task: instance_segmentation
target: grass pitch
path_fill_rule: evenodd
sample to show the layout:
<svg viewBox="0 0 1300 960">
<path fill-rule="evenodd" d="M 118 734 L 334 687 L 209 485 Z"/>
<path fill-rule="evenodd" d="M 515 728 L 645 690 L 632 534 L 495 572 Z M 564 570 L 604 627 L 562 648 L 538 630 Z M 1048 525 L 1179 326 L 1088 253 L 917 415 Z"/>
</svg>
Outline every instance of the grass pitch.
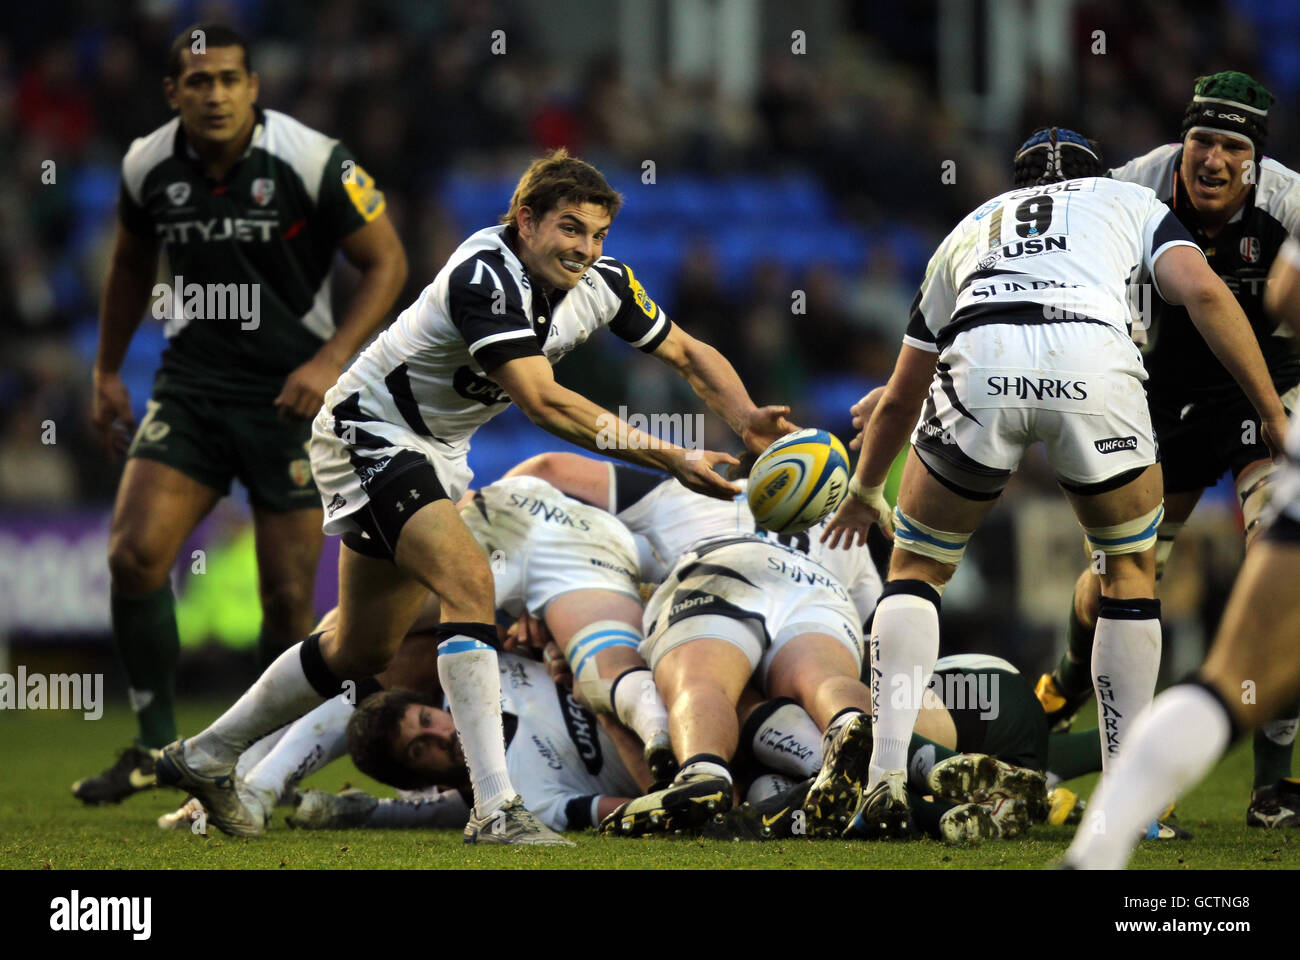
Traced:
<svg viewBox="0 0 1300 960">
<path fill-rule="evenodd" d="M 45 711 L 0 713 L 3 774 L 0 778 L 0 868 L 13 869 L 515 869 L 824 869 L 829 868 L 1038 869 L 1061 857 L 1074 828 L 1036 827 L 1027 838 L 953 849 L 930 840 L 902 843 L 785 841 L 765 843 L 716 842 L 690 838 L 608 839 L 589 833 L 577 836 L 576 849 L 491 848 L 463 845 L 459 832 L 419 830 L 296 831 L 285 827 L 283 809 L 262 839 L 233 839 L 213 830 L 206 836 L 158 830 L 156 817 L 178 807 L 184 796 L 168 789 L 141 793 L 116 806 L 87 808 L 71 797 L 71 782 L 106 767 L 134 733 L 133 716 L 125 707 L 106 710 L 100 721 L 88 722 L 77 713 Z M 1178 822 L 1194 834 L 1194 840 L 1141 844 L 1131 866 L 1140 869 L 1294 869 L 1300 867 L 1300 831 L 1260 831 L 1243 825 L 1252 765 L 1247 743 L 1232 752 L 1211 777 L 1179 804 Z M 393 792 L 360 775 L 345 758 L 310 778 L 306 785 L 334 791 L 349 783 L 386 797 Z M 226 704 L 202 703 L 180 708 L 181 729 L 201 730 Z M 1069 785 L 1087 796 L 1095 778 L 1089 777 Z"/>
</svg>

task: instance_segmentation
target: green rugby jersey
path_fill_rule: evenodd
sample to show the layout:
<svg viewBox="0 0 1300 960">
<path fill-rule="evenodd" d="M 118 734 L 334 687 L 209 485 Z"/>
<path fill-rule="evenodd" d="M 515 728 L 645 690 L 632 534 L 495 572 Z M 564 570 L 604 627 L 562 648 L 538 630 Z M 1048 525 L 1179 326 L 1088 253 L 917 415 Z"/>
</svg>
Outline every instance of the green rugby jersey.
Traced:
<svg viewBox="0 0 1300 960">
<path fill-rule="evenodd" d="M 155 316 L 165 316 L 168 341 L 154 390 L 256 402 L 273 401 L 289 372 L 310 359 L 335 330 L 329 295 L 331 271 L 340 240 L 384 213 L 385 198 L 343 145 L 278 111 L 258 109 L 250 147 L 220 183 L 206 177 L 177 117 L 150 134 L 134 141 L 123 160 L 119 216 L 126 230 L 162 240 L 169 266 L 163 281 L 170 291 L 155 303 Z"/>
</svg>

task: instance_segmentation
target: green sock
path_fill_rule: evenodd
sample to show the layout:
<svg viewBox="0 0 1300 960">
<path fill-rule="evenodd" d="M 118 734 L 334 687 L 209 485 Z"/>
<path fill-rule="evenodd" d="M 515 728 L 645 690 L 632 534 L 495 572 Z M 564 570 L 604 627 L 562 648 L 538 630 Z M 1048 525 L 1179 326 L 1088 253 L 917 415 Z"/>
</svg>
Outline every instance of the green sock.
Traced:
<svg viewBox="0 0 1300 960">
<path fill-rule="evenodd" d="M 913 733 L 908 744 L 908 784 L 910 789 L 925 793 L 929 792 L 927 780 L 930 771 L 936 763 L 956 755 L 956 751 L 951 750 L 918 734 Z"/>
<path fill-rule="evenodd" d="M 927 800 L 915 791 L 908 790 L 909 800 L 911 804 L 914 821 L 918 829 L 935 839 L 941 839 L 942 835 L 940 831 L 939 823 L 944 813 L 954 808 L 956 804 L 940 799 Z"/>
<path fill-rule="evenodd" d="M 1053 675 L 1059 690 L 1068 698 L 1078 697 L 1092 690 L 1091 659 L 1094 631 L 1079 621 L 1072 599 L 1067 629 L 1067 647 Z"/>
<path fill-rule="evenodd" d="M 1047 770 L 1065 780 L 1102 770 L 1101 738 L 1096 729 L 1073 733 L 1054 733 L 1049 736 Z"/>
<path fill-rule="evenodd" d="M 1253 786 L 1257 788 L 1273 785 L 1278 781 L 1291 776 L 1293 750 L 1295 735 L 1294 720 L 1300 712 L 1300 701 L 1290 704 L 1278 714 L 1278 720 L 1266 725 L 1255 731 L 1253 743 L 1254 765 L 1254 777 Z M 1276 742 L 1267 736 L 1266 731 L 1280 720 L 1283 724 L 1291 720 L 1290 739 L 1285 744 Z"/>
<path fill-rule="evenodd" d="M 139 730 L 139 745 L 159 749 L 177 739 L 174 711 L 174 682 L 180 644 L 170 583 L 150 593 L 132 596 L 113 593 L 111 597 L 111 613 L 114 638 L 129 681 L 132 706 L 136 713 Z"/>
</svg>

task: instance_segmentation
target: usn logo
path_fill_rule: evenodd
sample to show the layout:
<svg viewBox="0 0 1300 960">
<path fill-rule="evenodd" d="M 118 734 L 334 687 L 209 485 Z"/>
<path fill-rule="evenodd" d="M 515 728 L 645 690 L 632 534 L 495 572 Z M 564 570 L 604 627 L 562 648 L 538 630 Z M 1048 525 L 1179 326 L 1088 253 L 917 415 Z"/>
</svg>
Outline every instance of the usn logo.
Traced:
<svg viewBox="0 0 1300 960">
<path fill-rule="evenodd" d="M 1107 454 L 1123 450 L 1137 450 L 1137 440 L 1135 436 L 1108 438 L 1095 441 L 1094 445 L 1100 454 Z"/>
</svg>

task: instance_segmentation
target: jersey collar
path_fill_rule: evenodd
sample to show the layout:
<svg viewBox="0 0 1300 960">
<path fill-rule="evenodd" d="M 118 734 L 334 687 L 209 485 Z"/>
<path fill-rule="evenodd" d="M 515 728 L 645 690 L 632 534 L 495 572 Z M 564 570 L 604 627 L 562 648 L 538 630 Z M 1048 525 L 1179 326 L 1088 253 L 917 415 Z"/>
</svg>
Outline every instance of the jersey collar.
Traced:
<svg viewBox="0 0 1300 960">
<path fill-rule="evenodd" d="M 247 147 L 227 176 L 228 180 L 242 160 L 248 158 L 255 146 L 260 146 L 264 138 L 264 130 L 266 122 L 265 113 L 259 105 L 254 104 L 255 121 Z M 173 155 L 193 165 L 197 165 L 199 161 L 199 156 L 185 134 L 183 123 L 178 123 L 173 146 Z"/>
</svg>

